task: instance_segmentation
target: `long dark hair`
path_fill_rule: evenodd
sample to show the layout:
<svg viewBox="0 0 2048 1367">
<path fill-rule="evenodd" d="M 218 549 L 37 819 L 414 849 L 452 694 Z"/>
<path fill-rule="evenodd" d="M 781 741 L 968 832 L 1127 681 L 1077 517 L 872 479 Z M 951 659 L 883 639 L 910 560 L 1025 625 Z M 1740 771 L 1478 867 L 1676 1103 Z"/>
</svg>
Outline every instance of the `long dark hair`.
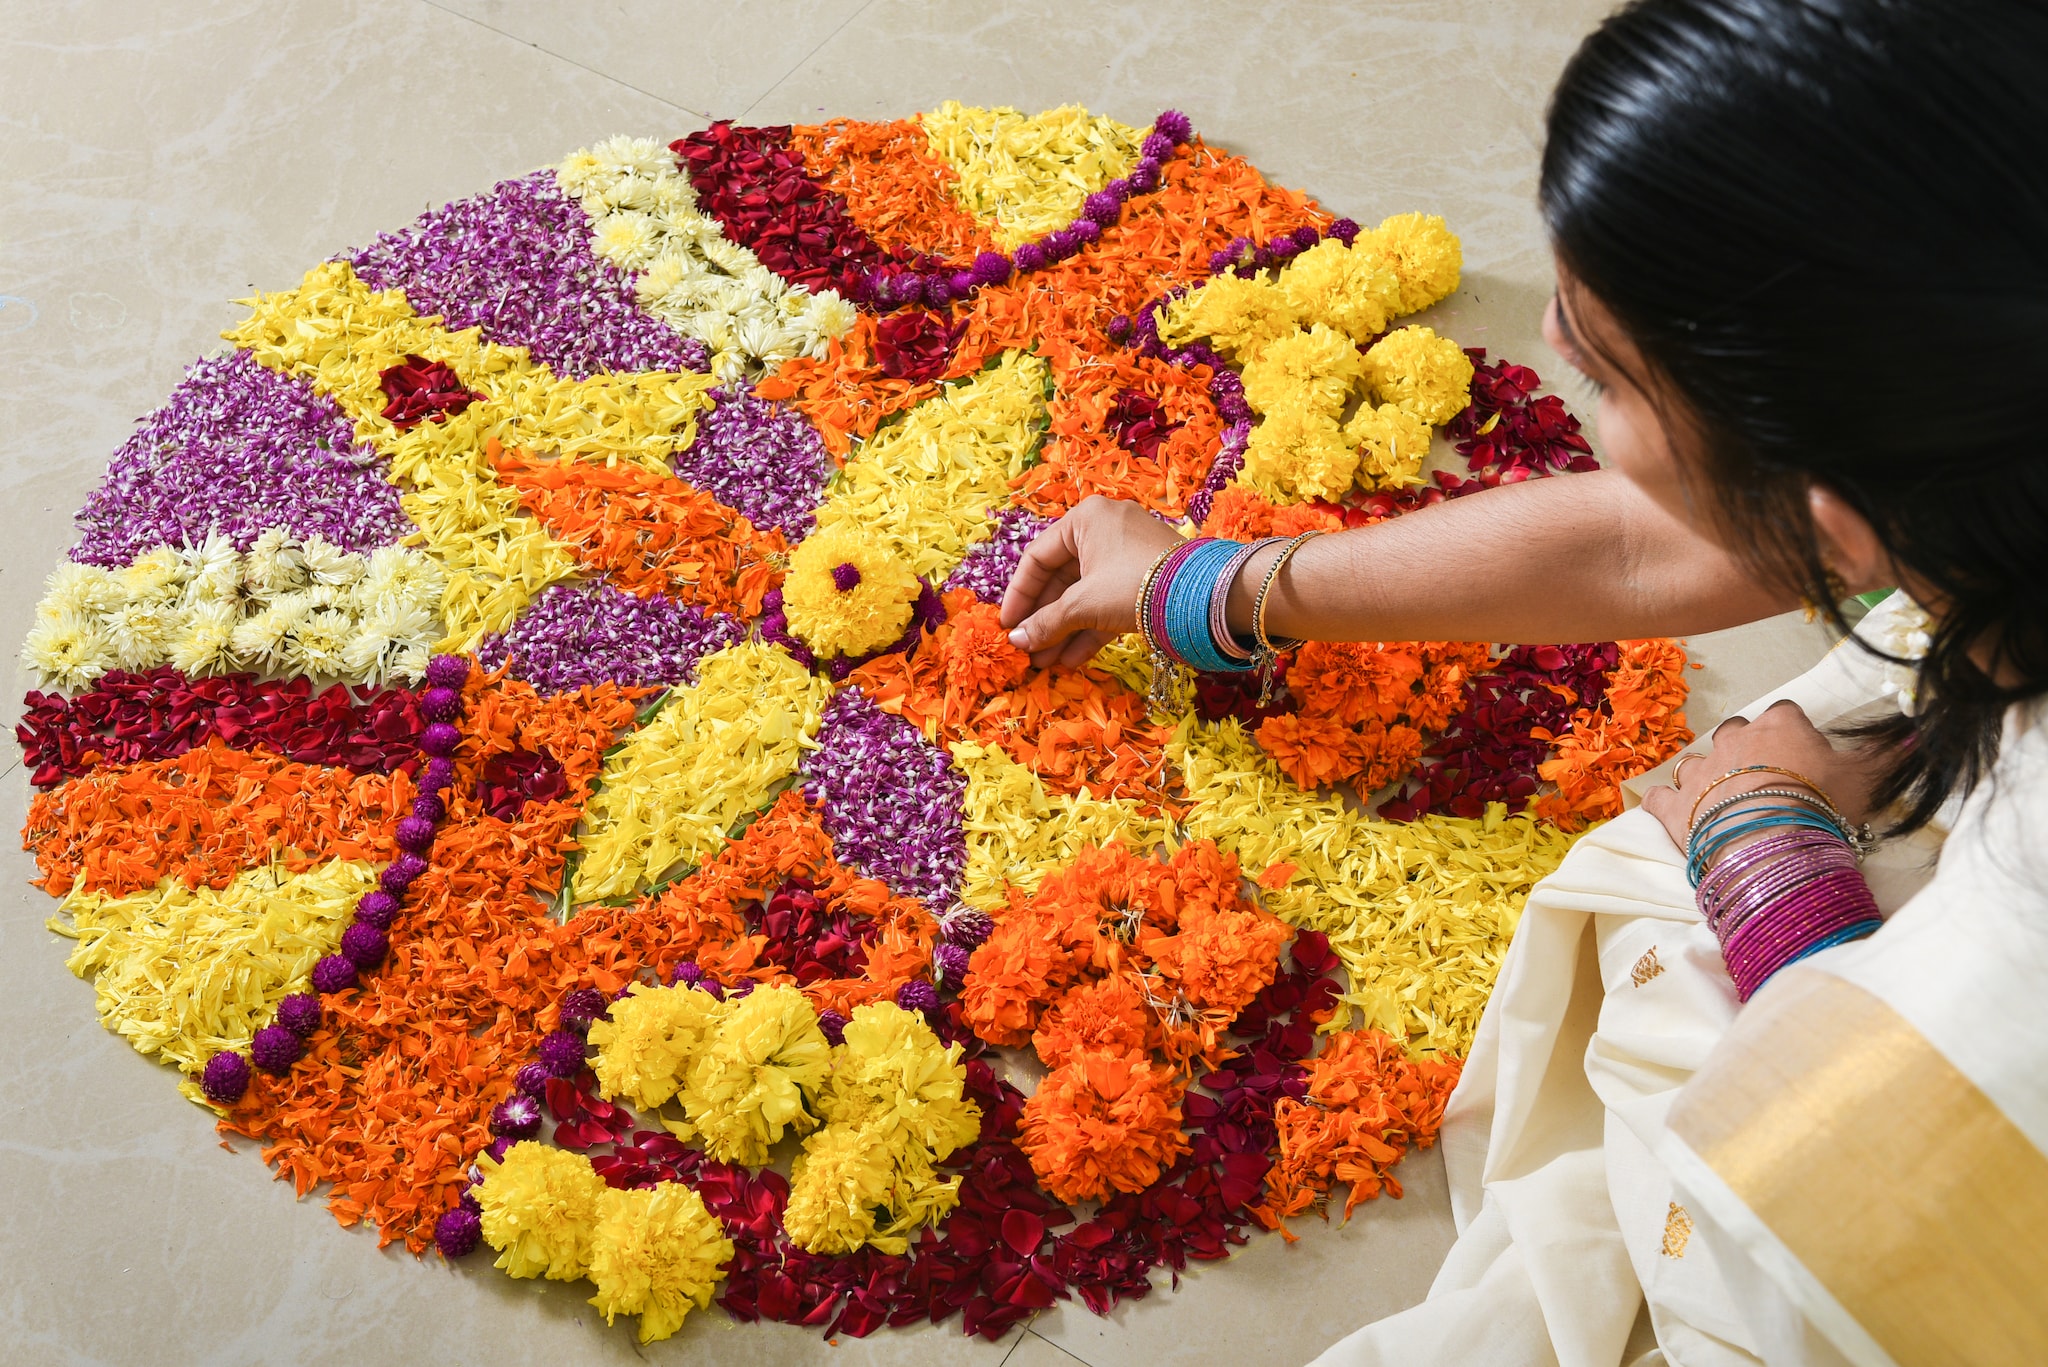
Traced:
<svg viewBox="0 0 2048 1367">
<path fill-rule="evenodd" d="M 1989 772 L 2006 706 L 2048 692 L 2048 5 L 2036 0 L 1634 0 L 1608 19 L 1576 52 L 1552 97 L 1540 199 L 1554 247 L 1569 276 L 1601 302 L 1684 409 L 1707 454 L 1694 483 L 1758 569 L 1843 621 L 1807 507 L 1809 484 L 1826 484 L 1871 522 L 1894 561 L 1929 589 L 1940 624 L 1920 669 L 1918 714 L 1862 728 L 1896 754 L 1875 796 L 1900 811 L 1897 829 L 1915 829 Z M 1972 649 L 1991 652 L 1991 674 L 1972 661 Z"/>
</svg>

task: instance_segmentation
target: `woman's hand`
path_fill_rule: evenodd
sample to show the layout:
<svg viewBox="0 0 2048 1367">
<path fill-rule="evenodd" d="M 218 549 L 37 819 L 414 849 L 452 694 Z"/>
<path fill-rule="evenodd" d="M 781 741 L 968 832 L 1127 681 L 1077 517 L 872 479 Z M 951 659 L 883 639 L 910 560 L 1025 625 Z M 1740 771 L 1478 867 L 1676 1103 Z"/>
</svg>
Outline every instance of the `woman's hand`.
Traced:
<svg viewBox="0 0 2048 1367">
<path fill-rule="evenodd" d="M 1034 665 L 1082 665 L 1109 640 L 1136 629 L 1136 605 L 1145 574 L 1155 560 L 1181 540 L 1177 532 L 1136 503 L 1114 501 L 1098 495 L 1087 498 L 1034 540 L 1020 563 L 1001 604 L 1000 619 L 1018 647 L 1030 652 Z"/>
<path fill-rule="evenodd" d="M 1752 721 L 1731 716 L 1714 730 L 1705 749 L 1689 752 L 1675 771 L 1676 786 L 1660 786 L 1646 793 L 1643 806 L 1658 818 L 1679 848 L 1686 848 L 1689 825 L 1696 807 L 1703 811 L 1725 798 L 1761 788 L 1819 789 L 1853 825 L 1868 819 L 1870 795 L 1876 775 L 1873 756 L 1869 751 L 1837 749 L 1811 722 L 1801 707 L 1789 700 L 1779 700 Z M 1699 799 L 1722 776 L 1756 764 L 1792 771 L 1811 781 L 1807 784 L 1778 771 L 1746 773 L 1715 786 L 1706 804 Z"/>
</svg>

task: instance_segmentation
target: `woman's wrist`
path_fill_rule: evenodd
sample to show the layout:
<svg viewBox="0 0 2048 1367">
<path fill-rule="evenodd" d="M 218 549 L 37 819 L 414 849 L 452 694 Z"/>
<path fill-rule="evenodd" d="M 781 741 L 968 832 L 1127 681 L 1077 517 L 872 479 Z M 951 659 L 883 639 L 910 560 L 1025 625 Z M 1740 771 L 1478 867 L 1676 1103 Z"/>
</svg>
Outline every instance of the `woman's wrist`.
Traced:
<svg viewBox="0 0 2048 1367">
<path fill-rule="evenodd" d="M 1264 582 L 1274 562 L 1279 556 L 1285 543 L 1281 542 L 1256 550 L 1239 569 L 1229 589 L 1226 605 L 1226 617 L 1231 635 L 1249 640 L 1253 634 L 1255 608 L 1260 585 Z M 1291 567 L 1282 567 L 1283 581 Z M 1273 626 L 1269 602 L 1269 630 Z"/>
</svg>

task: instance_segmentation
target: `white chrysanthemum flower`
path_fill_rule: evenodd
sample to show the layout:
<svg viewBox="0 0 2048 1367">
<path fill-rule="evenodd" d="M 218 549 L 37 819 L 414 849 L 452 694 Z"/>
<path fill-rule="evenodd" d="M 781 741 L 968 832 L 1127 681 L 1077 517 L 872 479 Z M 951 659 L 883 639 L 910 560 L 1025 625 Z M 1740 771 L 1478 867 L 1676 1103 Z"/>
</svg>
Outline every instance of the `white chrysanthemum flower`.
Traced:
<svg viewBox="0 0 2048 1367">
<path fill-rule="evenodd" d="M 740 320 L 736 330 L 736 340 L 738 347 L 753 356 L 765 359 L 782 359 L 793 351 L 791 333 L 773 316 L 752 314 Z"/>
<path fill-rule="evenodd" d="M 855 306 L 841 297 L 835 290 L 823 290 L 813 296 L 808 318 L 811 325 L 822 338 L 834 338 L 842 335 L 854 326 L 858 316 Z"/>
<path fill-rule="evenodd" d="M 582 199 L 610 181 L 614 174 L 592 150 L 585 149 L 572 153 L 559 164 L 556 172 L 558 184 L 565 193 L 573 198 Z"/>
<path fill-rule="evenodd" d="M 634 285 L 636 296 L 644 304 L 661 298 L 682 283 L 689 276 L 688 268 L 680 257 L 674 254 L 663 254 L 650 263 L 644 272 L 638 276 Z"/>
<path fill-rule="evenodd" d="M 784 280 L 764 265 L 756 262 L 736 274 L 739 284 L 750 294 L 766 301 L 779 301 L 787 294 L 792 293 Z"/>
<path fill-rule="evenodd" d="M 653 177 L 663 172 L 675 173 L 673 157 L 665 145 L 653 138 L 615 135 L 598 142 L 589 151 L 598 163 L 619 175 Z"/>
<path fill-rule="evenodd" d="M 751 252 L 721 236 L 699 243 L 700 249 L 705 258 L 728 275 L 739 276 L 752 267 L 758 267 L 758 261 Z"/>
<path fill-rule="evenodd" d="M 184 564 L 183 598 L 187 604 L 233 599 L 239 594 L 242 572 L 241 557 L 229 537 L 214 531 L 197 547 L 188 547 L 180 553 Z"/>
<path fill-rule="evenodd" d="M 607 215 L 596 224 L 594 247 L 598 253 L 623 269 L 638 270 L 650 264 L 661 246 L 661 238 L 651 217 L 642 211 L 627 209 Z"/>
<path fill-rule="evenodd" d="M 370 610 L 390 602 L 419 605 L 431 613 L 437 610 L 446 586 L 446 572 L 439 562 L 410 548 L 388 545 L 372 553 L 365 577 L 357 586 L 356 598 Z"/>
<path fill-rule="evenodd" d="M 288 592 L 303 586 L 306 581 L 304 559 L 299 547 L 280 529 L 272 528 L 262 533 L 251 545 L 242 565 L 244 583 L 257 594 L 268 597 Z"/>
<path fill-rule="evenodd" d="M 304 542 L 302 554 L 305 567 L 315 584 L 346 587 L 355 583 L 363 577 L 365 567 L 362 557 L 348 552 L 315 533 Z"/>
<path fill-rule="evenodd" d="M 698 225 L 709 222 L 708 217 L 695 211 L 696 197 L 693 187 L 685 177 L 674 173 L 659 177 L 653 182 L 652 199 L 650 210 L 670 222 L 663 224 L 667 231 L 677 231 L 674 221 L 686 217 L 692 220 L 690 231 L 694 234 Z"/>
<path fill-rule="evenodd" d="M 155 599 L 134 599 L 102 618 L 101 626 L 118 667 L 128 670 L 151 669 L 164 660 L 173 642 L 184 630 L 185 610 L 171 602 Z"/>
<path fill-rule="evenodd" d="M 306 613 L 298 621 L 287 640 L 285 658 L 293 672 L 325 677 L 342 675 L 346 670 L 346 655 L 349 645 L 356 634 L 355 621 L 349 614 L 332 608 L 325 608 Z"/>
<path fill-rule="evenodd" d="M 389 675 L 416 684 L 423 678 L 431 657 L 430 647 L 423 645 L 402 646 L 390 656 L 387 665 Z"/>
<path fill-rule="evenodd" d="M 647 211 L 655 206 L 655 181 L 643 177 L 627 176 L 615 181 L 592 198 L 600 208 L 600 217 L 622 211 Z"/>
<path fill-rule="evenodd" d="M 234 667 L 233 642 L 238 616 L 237 608 L 230 601 L 212 600 L 193 604 L 185 611 L 182 632 L 171 644 L 167 654 L 170 663 L 189 677 L 228 672 Z"/>
<path fill-rule="evenodd" d="M 252 667 L 262 670 L 279 669 L 286 661 L 290 640 L 305 615 L 302 607 L 296 610 L 290 601 L 286 600 L 256 613 L 240 622 L 233 630 L 231 647 L 235 655 Z"/>
<path fill-rule="evenodd" d="M 126 595 L 133 601 L 165 602 L 177 596 L 186 578 L 186 566 L 175 548 L 165 545 L 149 551 L 118 574 Z"/>
<path fill-rule="evenodd" d="M 116 665 L 110 642 L 96 622 L 82 614 L 73 612 L 43 619 L 28 634 L 22 653 L 23 661 L 46 680 L 65 690 L 82 690 Z"/>
<path fill-rule="evenodd" d="M 47 579 L 45 593 L 38 606 L 38 618 L 47 622 L 74 617 L 88 620 L 97 619 L 126 601 L 127 594 L 120 580 L 109 571 L 99 566 L 66 562 L 58 567 Z"/>
</svg>

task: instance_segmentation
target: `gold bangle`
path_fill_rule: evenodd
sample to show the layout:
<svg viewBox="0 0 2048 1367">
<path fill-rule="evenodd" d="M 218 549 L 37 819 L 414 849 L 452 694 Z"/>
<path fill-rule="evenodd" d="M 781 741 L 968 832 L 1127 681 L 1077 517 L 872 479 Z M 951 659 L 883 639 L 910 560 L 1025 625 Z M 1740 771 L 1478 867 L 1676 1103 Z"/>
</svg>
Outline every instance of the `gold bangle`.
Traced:
<svg viewBox="0 0 2048 1367">
<path fill-rule="evenodd" d="M 1152 640 L 1148 622 L 1148 612 L 1149 602 L 1159 574 L 1165 562 L 1179 547 L 1178 543 L 1155 558 L 1145 574 L 1136 606 L 1136 625 L 1141 638 L 1149 648 L 1158 649 L 1157 644 Z"/>
<path fill-rule="evenodd" d="M 1264 621 L 1266 606 L 1272 589 L 1280 572 L 1299 548 L 1309 540 L 1324 534 L 1323 529 L 1311 529 L 1297 535 L 1287 542 L 1265 574 L 1255 597 L 1252 616 L 1253 636 L 1263 654 L 1273 655 L 1284 649 L 1293 649 L 1304 643 L 1301 639 L 1283 638 L 1284 644 L 1276 643 L 1267 636 Z"/>
<path fill-rule="evenodd" d="M 1717 787 L 1731 779 L 1745 774 L 1762 773 L 1774 773 L 1788 777 L 1812 790 L 1832 809 L 1839 815 L 1840 810 L 1822 786 L 1798 772 L 1774 765 L 1759 764 L 1740 767 L 1725 773 L 1712 781 L 1697 797 L 1688 818 L 1688 829 L 1692 827 L 1705 800 Z"/>
</svg>

